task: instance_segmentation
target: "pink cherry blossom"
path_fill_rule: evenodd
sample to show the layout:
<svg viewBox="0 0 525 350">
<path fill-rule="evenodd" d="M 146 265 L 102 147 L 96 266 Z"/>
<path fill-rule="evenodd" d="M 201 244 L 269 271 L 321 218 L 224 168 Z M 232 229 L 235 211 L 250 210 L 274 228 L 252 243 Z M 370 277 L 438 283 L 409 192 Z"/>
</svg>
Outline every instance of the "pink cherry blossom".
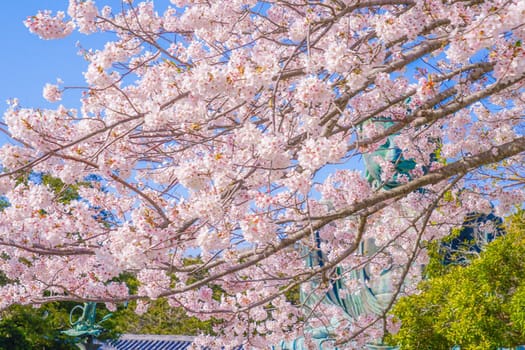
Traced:
<svg viewBox="0 0 525 350">
<path fill-rule="evenodd" d="M 384 330 L 396 331 L 387 309 L 401 296 L 418 292 L 422 266 L 428 262 L 425 241 L 440 240 L 462 224 L 467 214 L 493 212 L 503 217 L 523 205 L 525 180 L 523 124 L 525 69 L 523 43 L 525 32 L 523 2 L 501 0 L 486 2 L 406 1 L 258 2 L 253 0 L 171 1 L 171 7 L 149 1 L 125 1 L 116 9 L 99 2 L 71 0 L 66 13 L 40 12 L 24 21 L 29 30 L 44 39 L 61 39 L 74 31 L 103 38 L 107 42 L 95 48 L 83 47 L 85 87 L 72 89 L 62 82 L 43 86 L 43 97 L 51 102 L 62 101 L 62 95 L 79 93 L 79 107 L 28 108 L 12 102 L 3 117 L 12 142 L 0 146 L 0 193 L 9 205 L 0 212 L 1 270 L 13 281 L 2 287 L 2 308 L 12 304 L 38 304 L 59 300 L 97 300 L 111 307 L 126 300 L 136 300 L 138 314 L 146 311 L 151 299 L 161 298 L 201 319 L 221 319 L 214 337 L 203 335 L 195 343 L 213 348 L 242 346 L 263 349 L 294 341 L 314 349 L 317 331 L 327 328 L 340 349 L 356 349 L 382 338 Z M 341 285 L 340 296 L 370 298 L 365 306 L 354 305 L 352 312 L 333 302 L 321 302 L 335 280 Z M 133 272 L 142 283 L 136 293 L 112 279 L 124 272 Z M 54 190 L 37 180 L 40 173 L 61 179 L 64 189 Z M 303 294 L 300 304 L 290 301 L 285 296 L 299 287 Z M 363 164 L 364 158 L 380 167 L 375 175 Z M 79 198 L 60 199 L 69 188 L 75 189 Z M 213 284 L 225 291 L 219 297 L 210 292 Z M 194 265 L 187 265 L 189 255 L 200 254 Z"/>
<path fill-rule="evenodd" d="M 46 84 L 44 87 L 43 92 L 43 97 L 50 102 L 56 102 L 60 100 L 61 100 L 62 93 L 57 85 Z"/>
<path fill-rule="evenodd" d="M 59 11 L 53 18 L 51 11 L 41 11 L 35 15 L 27 18 L 24 22 L 25 25 L 31 32 L 36 34 L 43 39 L 58 39 L 63 38 L 71 34 L 75 27 L 72 21 L 64 21 L 65 17 L 65 12 Z"/>
</svg>

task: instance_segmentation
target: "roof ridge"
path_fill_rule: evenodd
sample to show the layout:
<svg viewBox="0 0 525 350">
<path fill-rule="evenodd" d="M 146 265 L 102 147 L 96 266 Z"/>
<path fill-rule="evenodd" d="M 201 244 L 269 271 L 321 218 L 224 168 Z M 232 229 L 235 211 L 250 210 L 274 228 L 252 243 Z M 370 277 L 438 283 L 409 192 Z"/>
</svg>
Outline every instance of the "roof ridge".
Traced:
<svg viewBox="0 0 525 350">
<path fill-rule="evenodd" d="M 146 334 L 134 334 L 128 333 L 126 334 L 122 334 L 117 340 L 154 340 L 177 341 L 186 341 L 191 342 L 196 338 L 192 336 L 176 335 L 168 335 Z"/>
</svg>

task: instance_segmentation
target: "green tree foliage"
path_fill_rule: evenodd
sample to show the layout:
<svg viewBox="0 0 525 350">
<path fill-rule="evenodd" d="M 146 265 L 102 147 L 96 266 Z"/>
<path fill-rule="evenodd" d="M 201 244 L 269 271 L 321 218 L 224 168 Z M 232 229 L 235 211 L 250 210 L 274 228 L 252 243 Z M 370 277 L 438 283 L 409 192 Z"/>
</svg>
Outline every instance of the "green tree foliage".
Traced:
<svg viewBox="0 0 525 350">
<path fill-rule="evenodd" d="M 69 312 L 77 303 L 62 302 L 47 304 L 38 309 L 31 306 L 15 305 L 3 311 L 0 315 L 0 350 L 28 350 L 32 349 L 61 350 L 69 350 L 78 349 L 74 344 L 74 339 L 64 335 L 60 332 L 70 328 L 69 321 Z M 103 323 L 105 330 L 98 339 L 101 340 L 114 339 L 123 333 L 152 334 L 167 334 L 196 335 L 202 332 L 212 334 L 213 320 L 207 321 L 202 321 L 194 317 L 189 317 L 182 308 L 171 308 L 163 298 L 152 302 L 148 311 L 142 315 L 137 315 L 134 311 L 134 302 L 120 306 L 113 316 Z M 97 321 L 109 312 L 103 307 L 98 307 L 97 312 Z"/>
<path fill-rule="evenodd" d="M 40 308 L 35 308 L 28 306 L 15 305 L 5 310 L 0 313 L 0 349 L 5 350 L 51 349 L 62 350 L 77 349 L 68 338 L 59 332 L 68 328 L 68 310 L 72 304 L 70 303 L 51 303 L 45 305 Z"/>
<path fill-rule="evenodd" d="M 119 307 L 119 310 L 109 319 L 103 325 L 116 334 L 123 333 L 150 334 L 185 335 L 196 335 L 200 333 L 213 334 L 212 328 L 214 320 L 202 321 L 194 317 L 189 317 L 182 308 L 171 308 L 165 299 L 159 299 L 151 302 L 151 305 L 147 312 L 142 315 L 137 315 L 134 311 L 134 302 L 132 302 L 126 307 Z"/>
<path fill-rule="evenodd" d="M 391 311 L 401 322 L 401 327 L 398 333 L 390 337 L 389 341 L 393 344 L 398 344 L 402 349 L 425 349 L 448 350 L 455 345 L 459 345 L 462 350 L 493 349 L 516 346 L 525 343 L 525 219 L 522 212 L 510 219 L 506 229 L 508 234 L 488 244 L 482 253 L 467 266 L 453 265 L 445 267 L 440 263 L 440 257 L 435 246 L 429 266 L 429 278 L 420 285 L 422 293 L 402 298 Z"/>
<path fill-rule="evenodd" d="M 47 174 L 42 174 L 42 183 L 46 185 L 54 191 L 57 195 L 60 201 L 64 203 L 68 203 L 74 200 L 79 198 L 78 189 L 81 186 L 88 186 L 90 182 L 85 182 L 72 185 L 67 185 L 59 179 L 51 176 Z"/>
</svg>

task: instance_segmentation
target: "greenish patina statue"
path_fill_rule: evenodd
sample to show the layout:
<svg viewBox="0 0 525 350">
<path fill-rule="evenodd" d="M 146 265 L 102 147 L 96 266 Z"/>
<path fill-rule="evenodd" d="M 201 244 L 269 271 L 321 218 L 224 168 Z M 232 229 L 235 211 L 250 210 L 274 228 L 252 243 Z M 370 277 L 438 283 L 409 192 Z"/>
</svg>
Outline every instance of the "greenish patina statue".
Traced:
<svg viewBox="0 0 525 350">
<path fill-rule="evenodd" d="M 417 163 L 412 159 L 405 159 L 400 148 L 396 146 L 394 139 L 396 135 L 391 135 L 386 140 L 384 144 L 377 148 L 374 152 L 364 153 L 363 155 L 366 171 L 365 176 L 373 188 L 380 188 L 384 190 L 389 190 L 400 185 L 399 176 L 402 175 L 409 179 L 411 178 L 410 171 L 415 169 Z M 382 173 L 381 167 L 377 161 L 377 156 L 392 164 L 395 169 L 395 173 L 390 179 L 383 181 L 381 177 Z M 395 124 L 390 119 L 377 119 L 374 123 L 380 123 L 386 129 Z"/>
<path fill-rule="evenodd" d="M 305 313 L 311 313 L 321 301 L 323 304 L 339 307 L 349 320 L 354 320 L 363 315 L 381 315 L 390 302 L 392 295 L 392 289 L 390 281 L 390 270 L 383 271 L 380 277 L 372 281 L 368 279 L 366 268 L 346 273 L 338 266 L 335 273 L 341 278 L 334 278 L 322 301 L 308 293 L 305 287 L 311 290 L 316 289 L 319 285 L 319 281 L 313 281 L 308 285 L 300 289 L 300 301 L 305 309 Z M 389 190 L 401 184 L 397 180 L 400 175 L 411 178 L 410 171 L 414 169 L 417 164 L 412 160 L 407 160 L 403 158 L 400 148 L 395 145 L 395 134 L 386 139 L 385 143 L 372 152 L 363 155 L 366 172 L 365 176 L 372 187 L 376 189 Z M 307 326 L 305 331 L 312 339 L 317 349 L 333 348 L 333 340 L 332 335 L 337 327 L 337 320 L 332 320 L 329 324 L 323 327 L 311 327 Z M 306 259 L 306 264 L 311 267 L 322 266 L 327 261 L 325 253 L 321 249 L 321 240 L 317 232 L 314 237 L 317 250 L 311 252 L 308 248 L 304 248 Z M 276 349 L 281 350 L 312 350 L 311 345 L 307 345 L 304 336 L 288 342 L 283 341 Z M 394 175 L 387 181 L 381 180 L 382 170 L 377 157 L 393 164 L 395 171 Z M 360 254 L 371 255 L 378 251 L 372 238 L 361 243 L 359 250 Z M 373 344 L 367 344 L 367 348 L 371 350 L 394 350 L 399 348 L 381 344 L 380 338 Z M 359 282 L 363 287 L 356 292 L 347 293 L 344 285 L 351 280 Z M 394 123 L 389 119 L 379 119 L 373 122 L 382 123 L 386 129 Z"/>
<path fill-rule="evenodd" d="M 97 303 L 93 302 L 87 302 L 82 305 L 78 305 L 73 308 L 70 313 L 70 323 L 72 328 L 62 332 L 67 335 L 78 339 L 78 343 L 76 345 L 83 350 L 96 350 L 102 345 L 94 343 L 94 339 L 100 335 L 104 329 L 100 324 L 109 318 L 113 314 L 109 314 L 103 317 L 100 321 L 96 322 L 96 309 Z M 82 314 L 77 320 L 73 320 L 74 314 L 77 310 L 81 310 Z"/>
</svg>

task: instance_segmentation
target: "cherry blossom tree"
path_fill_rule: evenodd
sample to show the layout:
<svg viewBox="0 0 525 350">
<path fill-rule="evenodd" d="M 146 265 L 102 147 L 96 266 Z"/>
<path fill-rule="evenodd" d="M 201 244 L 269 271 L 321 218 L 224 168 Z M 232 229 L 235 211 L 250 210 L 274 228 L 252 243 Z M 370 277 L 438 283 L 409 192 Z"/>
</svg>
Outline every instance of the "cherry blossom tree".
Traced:
<svg viewBox="0 0 525 350">
<path fill-rule="evenodd" d="M 63 38 L 76 30 L 87 35 L 106 33 L 108 40 L 102 49 L 81 51 L 88 63 L 79 108 L 31 109 L 14 102 L 3 117 L 13 142 L 0 148 L 0 191 L 10 205 L 0 212 L 1 268 L 11 282 L 1 288 L 1 306 L 68 300 L 106 302 L 111 309 L 116 303 L 137 299 L 137 313 L 146 310 L 149 299 L 166 298 L 169 303 L 205 320 L 213 317 L 224 320 L 216 329 L 217 337 L 200 339 L 215 348 L 239 345 L 261 348 L 303 336 L 310 341 L 306 326 L 332 325 L 334 344 L 340 349 L 353 349 L 396 330 L 387 313 L 400 296 L 415 293 L 427 257 L 424 243 L 447 236 L 471 212 L 505 214 L 523 202 L 525 138 L 523 134 L 525 2 L 520 0 L 339 0 L 211 1 L 171 0 L 172 6 L 155 8 L 153 2 L 125 1 L 116 9 L 91 1 L 70 0 L 67 13 L 43 11 L 24 22 L 30 31 L 44 39 Z M 285 296 L 301 285 L 310 300 L 321 300 L 335 280 L 350 294 L 366 288 L 355 279 L 343 277 L 366 267 L 371 282 L 386 269 L 391 269 L 391 294 L 379 313 L 348 317 L 342 309 L 326 303 L 309 303 L 309 313 Z M 405 174 L 396 174 L 396 164 L 373 157 L 382 167 L 379 182 L 368 182 L 364 174 L 362 157 L 372 155 L 389 139 L 415 167 Z M 44 173 L 78 189 L 79 199 L 64 202 L 42 182 L 20 179 L 30 173 Z M 42 95 L 51 102 L 60 102 L 63 93 L 77 92 L 61 85 L 46 84 Z M 141 285 L 134 294 L 115 278 L 125 272 L 135 273 Z M 306 254 L 324 253 L 324 264 L 312 266 L 304 263 Z M 359 247 L 373 239 L 375 251 L 367 254 Z M 185 265 L 186 258 L 198 251 L 200 263 Z M 222 295 L 213 295 L 211 286 L 221 287 Z M 394 176 L 399 186 L 385 186 Z"/>
</svg>

